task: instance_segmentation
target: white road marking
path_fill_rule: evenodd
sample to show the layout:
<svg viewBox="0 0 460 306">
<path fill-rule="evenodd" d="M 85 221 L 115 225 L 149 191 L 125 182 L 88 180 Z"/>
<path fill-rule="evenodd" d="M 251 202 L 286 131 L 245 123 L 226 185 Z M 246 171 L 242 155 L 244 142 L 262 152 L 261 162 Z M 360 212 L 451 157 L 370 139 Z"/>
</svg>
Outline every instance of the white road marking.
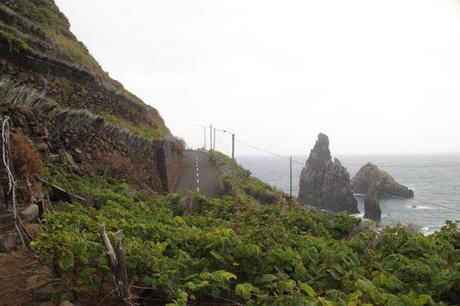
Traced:
<svg viewBox="0 0 460 306">
<path fill-rule="evenodd" d="M 197 192 L 200 192 L 199 183 L 199 162 L 198 157 L 195 153 L 196 161 L 196 169 L 197 185 Z"/>
</svg>

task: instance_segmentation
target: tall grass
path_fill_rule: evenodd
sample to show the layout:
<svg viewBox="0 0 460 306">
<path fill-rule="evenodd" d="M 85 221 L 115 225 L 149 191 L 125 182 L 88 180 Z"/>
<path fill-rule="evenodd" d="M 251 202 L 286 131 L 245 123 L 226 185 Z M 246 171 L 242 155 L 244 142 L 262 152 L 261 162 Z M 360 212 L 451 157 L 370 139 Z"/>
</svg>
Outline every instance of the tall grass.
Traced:
<svg viewBox="0 0 460 306">
<path fill-rule="evenodd" d="M 72 129 L 91 128 L 97 129 L 99 133 L 127 144 L 127 146 L 139 149 L 154 149 L 155 145 L 159 144 L 152 140 L 135 134 L 123 127 L 117 126 L 100 116 L 94 114 L 86 110 L 78 110 L 62 107 L 52 99 L 47 98 L 33 89 L 25 85 L 19 86 L 15 86 L 14 82 L 9 78 L 2 78 L 0 81 L 0 106 L 6 107 L 11 106 L 45 116 L 51 119 L 55 119 L 59 122 L 64 124 Z"/>
<path fill-rule="evenodd" d="M 0 39 L 5 45 L 9 44 L 11 50 L 27 50 L 31 55 L 52 65 L 64 66 L 76 72 L 81 72 L 82 77 L 86 76 L 103 88 L 132 102 L 145 108 L 145 112 L 148 116 L 147 121 L 160 128 L 152 130 L 148 123 L 144 126 L 127 126 L 122 122 L 115 122 L 137 134 L 142 135 L 150 139 L 156 139 L 170 134 L 157 110 L 148 106 L 140 99 L 125 89 L 119 82 L 112 80 L 93 57 L 84 44 L 76 39 L 69 29 L 70 25 L 66 18 L 51 0 L 34 1 L 28 0 L 10 0 L 0 4 Z"/>
</svg>

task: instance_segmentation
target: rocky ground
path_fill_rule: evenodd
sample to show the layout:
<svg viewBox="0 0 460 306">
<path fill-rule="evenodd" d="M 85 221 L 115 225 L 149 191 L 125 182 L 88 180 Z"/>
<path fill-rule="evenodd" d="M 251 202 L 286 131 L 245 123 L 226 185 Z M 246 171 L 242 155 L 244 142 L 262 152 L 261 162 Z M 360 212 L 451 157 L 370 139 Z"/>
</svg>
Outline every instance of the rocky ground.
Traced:
<svg viewBox="0 0 460 306">
<path fill-rule="evenodd" d="M 51 274 L 49 270 L 41 265 L 32 251 L 25 249 L 9 253 L 0 253 L 0 305 L 55 305 L 50 302 L 53 292 Z"/>
</svg>

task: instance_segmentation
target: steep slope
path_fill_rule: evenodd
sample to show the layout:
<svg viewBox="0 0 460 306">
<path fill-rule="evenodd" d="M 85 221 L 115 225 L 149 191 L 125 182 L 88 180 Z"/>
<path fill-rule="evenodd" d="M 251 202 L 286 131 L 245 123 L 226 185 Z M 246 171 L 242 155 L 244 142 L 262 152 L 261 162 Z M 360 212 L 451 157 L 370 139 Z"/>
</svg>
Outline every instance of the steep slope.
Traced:
<svg viewBox="0 0 460 306">
<path fill-rule="evenodd" d="M 48 165 L 54 168 L 68 167 L 77 174 L 109 176 L 117 180 L 134 184 L 162 193 L 173 190 L 182 162 L 183 142 L 172 136 L 158 112 L 124 89 L 122 85 L 108 76 L 80 41 L 70 32 L 69 22 L 52 0 L 7 0 L 0 3 L 0 113 L 10 117 L 13 135 L 25 135 L 40 154 L 41 159 Z"/>
<path fill-rule="evenodd" d="M 141 100 L 125 90 L 121 84 L 110 78 L 90 54 L 87 49 L 70 31 L 69 22 L 52 0 L 5 0 L 0 5 L 0 74 L 8 75 L 16 82 L 20 84 L 27 83 L 64 106 L 79 109 L 86 109 L 104 117 L 110 122 L 128 129 L 134 133 L 152 139 L 162 138 L 171 136 L 163 120 L 156 109 L 144 104 Z"/>
<path fill-rule="evenodd" d="M 166 194 L 172 191 L 182 167 L 183 142 L 171 135 L 163 120 L 156 110 L 141 101 L 108 76 L 84 46 L 70 31 L 69 22 L 52 0 L 9 0 L 0 2 L 0 131 L 2 135 L 0 142 L 0 204 L 9 211 L 4 220 L 14 220 L 17 224 L 0 235 L 0 250 L 9 250 L 19 243 L 26 244 L 26 239 L 19 240 L 21 223 L 34 222 L 54 201 L 49 188 L 52 176 L 72 176 L 78 178 L 108 179 L 120 183 L 129 183 L 154 193 Z M 86 199 L 85 204 L 94 205 L 94 199 Z M 26 214 L 22 217 L 23 212 L 32 212 L 31 216 Z M 57 200 L 68 201 L 68 196 Z"/>
</svg>

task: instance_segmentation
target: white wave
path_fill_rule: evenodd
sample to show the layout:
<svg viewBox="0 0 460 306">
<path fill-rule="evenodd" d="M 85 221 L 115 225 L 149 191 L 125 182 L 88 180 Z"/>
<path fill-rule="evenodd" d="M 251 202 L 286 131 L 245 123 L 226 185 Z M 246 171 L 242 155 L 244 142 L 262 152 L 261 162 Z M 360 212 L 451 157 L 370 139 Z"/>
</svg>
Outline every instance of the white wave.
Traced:
<svg viewBox="0 0 460 306">
<path fill-rule="evenodd" d="M 420 205 L 406 205 L 406 208 L 413 209 L 434 209 L 433 207 Z"/>
<path fill-rule="evenodd" d="M 426 227 L 423 227 L 419 230 L 423 233 L 422 234 L 426 236 L 434 233 L 436 231 L 428 226 L 424 226 Z"/>
</svg>

